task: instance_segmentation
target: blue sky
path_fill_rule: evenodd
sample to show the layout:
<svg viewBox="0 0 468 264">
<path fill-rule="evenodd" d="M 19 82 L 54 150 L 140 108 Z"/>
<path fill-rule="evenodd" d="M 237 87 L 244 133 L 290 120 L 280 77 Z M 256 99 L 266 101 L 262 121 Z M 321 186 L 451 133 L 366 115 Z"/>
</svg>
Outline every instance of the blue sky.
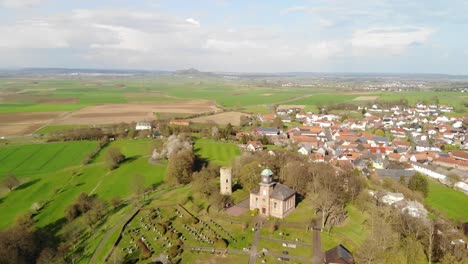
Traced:
<svg viewBox="0 0 468 264">
<path fill-rule="evenodd" d="M 468 74 L 468 1 L 460 0 L 447 1 L 357 0 L 262 1 L 216 0 L 187 1 L 153 0 L 0 0 L 0 67 L 60 67 L 123 68 L 165 70 L 172 70 L 192 67 L 208 71 L 264 72 L 308 71 L 313 72 L 371 72 Z"/>
</svg>

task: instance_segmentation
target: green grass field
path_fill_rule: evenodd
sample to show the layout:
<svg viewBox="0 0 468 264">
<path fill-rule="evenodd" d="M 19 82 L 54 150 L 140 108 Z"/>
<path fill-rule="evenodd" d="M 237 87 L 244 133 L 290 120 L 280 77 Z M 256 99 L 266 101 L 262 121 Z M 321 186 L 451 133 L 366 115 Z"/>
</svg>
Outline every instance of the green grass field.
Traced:
<svg viewBox="0 0 468 264">
<path fill-rule="evenodd" d="M 462 222 L 466 222 L 468 219 L 468 211 L 464 205 L 468 205 L 468 196 L 461 192 L 447 187 L 430 179 L 429 180 L 429 192 L 428 196 L 424 201 L 430 206 L 446 215 L 449 218 Z"/>
<path fill-rule="evenodd" d="M 97 142 L 91 141 L 83 141 L 79 142 L 64 142 L 58 143 L 36 144 L 9 146 L 0 148 L 0 178 L 8 173 L 12 173 L 18 177 L 22 177 L 33 174 L 57 171 L 66 167 L 79 165 L 82 160 L 86 155 L 97 147 Z"/>
<path fill-rule="evenodd" d="M 44 226 L 54 222 L 63 217 L 65 208 L 74 201 L 80 193 L 96 194 L 100 197 L 107 199 L 117 196 L 124 198 L 132 194 L 133 175 L 140 174 L 144 176 L 146 186 L 150 187 L 162 183 L 165 173 L 166 166 L 163 164 L 158 166 L 148 163 L 147 151 L 151 145 L 151 140 L 119 140 L 112 143 L 119 146 L 124 154 L 131 159 L 122 164 L 119 168 L 112 171 L 108 170 L 104 163 L 98 162 L 84 166 L 78 166 L 85 154 L 96 148 L 97 142 L 90 141 L 40 144 L 19 145 L 0 148 L 1 157 L 9 160 L 14 159 L 16 163 L 9 161 L 0 167 L 4 171 L 10 171 L 13 167 L 13 172 L 22 179 L 22 185 L 0 198 L 0 229 L 6 228 L 12 224 L 17 216 L 31 210 L 33 203 L 47 203 L 36 217 L 39 226 Z M 60 155 L 60 149 L 72 153 L 69 155 Z"/>
<path fill-rule="evenodd" d="M 35 131 L 34 134 L 46 134 L 54 132 L 59 131 L 69 130 L 77 128 L 87 128 L 91 126 L 85 125 L 47 125 Z"/>
<path fill-rule="evenodd" d="M 232 143 L 223 143 L 208 139 L 197 139 L 194 146 L 195 153 L 206 159 L 210 162 L 212 162 L 222 166 L 229 166 L 231 163 L 234 157 L 240 155 L 240 150 L 238 146 Z"/>
</svg>

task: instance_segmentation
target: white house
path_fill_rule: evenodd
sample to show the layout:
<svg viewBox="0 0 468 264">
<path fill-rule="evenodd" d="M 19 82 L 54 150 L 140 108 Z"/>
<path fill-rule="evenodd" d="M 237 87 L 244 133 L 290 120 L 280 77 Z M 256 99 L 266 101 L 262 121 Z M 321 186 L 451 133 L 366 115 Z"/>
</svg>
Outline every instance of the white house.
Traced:
<svg viewBox="0 0 468 264">
<path fill-rule="evenodd" d="M 147 122 L 138 122 L 136 125 L 135 129 L 138 130 L 151 130 L 152 128 L 152 127 L 151 123 Z"/>
</svg>

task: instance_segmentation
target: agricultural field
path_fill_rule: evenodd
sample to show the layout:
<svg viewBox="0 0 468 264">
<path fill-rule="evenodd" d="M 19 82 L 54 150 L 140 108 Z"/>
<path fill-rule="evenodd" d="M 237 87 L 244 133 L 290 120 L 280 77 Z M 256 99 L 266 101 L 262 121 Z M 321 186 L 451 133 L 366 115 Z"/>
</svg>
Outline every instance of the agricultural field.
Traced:
<svg viewBox="0 0 468 264">
<path fill-rule="evenodd" d="M 468 196 L 461 192 L 445 186 L 429 178 L 429 190 L 428 197 L 424 200 L 429 206 L 441 212 L 446 216 L 451 219 L 455 220 L 459 222 L 466 222 L 468 219 L 468 212 L 465 207 L 460 205 L 468 205 Z"/>
<path fill-rule="evenodd" d="M 17 216 L 30 210 L 35 202 L 45 206 L 36 217 L 39 226 L 45 226 L 61 219 L 64 215 L 65 208 L 74 201 L 80 193 L 96 194 L 100 197 L 108 200 L 117 196 L 124 198 L 129 196 L 133 193 L 132 186 L 133 176 L 137 173 L 142 175 L 145 180 L 145 186 L 154 188 L 163 182 L 166 167 L 164 163 L 160 165 L 153 165 L 148 162 L 148 152 L 153 141 L 145 139 L 141 140 L 126 140 L 116 141 L 112 143 L 120 147 L 122 151 L 129 159 L 117 169 L 109 171 L 103 162 L 99 160 L 89 165 L 83 166 L 79 164 L 85 155 L 97 147 L 97 142 L 90 141 L 40 144 L 18 145 L 0 148 L 0 157 L 12 159 L 14 157 L 19 160 L 15 163 L 11 162 L 1 163 L 2 178 L 5 170 L 9 170 L 16 165 L 13 171 L 24 183 L 1 198 L 0 215 L 0 229 L 10 226 Z M 61 151 L 69 151 L 72 155 L 60 155 Z M 34 156 L 30 153 L 43 153 Z"/>
<path fill-rule="evenodd" d="M 240 155 L 240 151 L 239 147 L 235 144 L 231 143 L 224 143 L 209 139 L 197 139 L 194 146 L 195 154 L 196 154 L 210 162 L 223 166 L 229 166 L 231 163 L 234 157 Z"/>
<path fill-rule="evenodd" d="M 191 119 L 190 120 L 195 123 L 209 123 L 221 125 L 226 125 L 229 123 L 233 125 L 238 126 L 240 125 L 240 122 L 241 116 L 245 116 L 249 117 L 250 115 L 244 113 L 238 112 L 225 112 L 221 113 L 212 115 L 199 117 Z"/>
<path fill-rule="evenodd" d="M 33 174 L 53 172 L 60 170 L 67 167 L 79 165 L 85 156 L 97 147 L 97 142 L 91 141 L 84 141 L 80 142 L 67 142 L 40 144 L 17 145 L 2 147 L 0 149 L 0 178 L 5 176 L 7 173 L 11 173 L 21 178 Z"/>
</svg>

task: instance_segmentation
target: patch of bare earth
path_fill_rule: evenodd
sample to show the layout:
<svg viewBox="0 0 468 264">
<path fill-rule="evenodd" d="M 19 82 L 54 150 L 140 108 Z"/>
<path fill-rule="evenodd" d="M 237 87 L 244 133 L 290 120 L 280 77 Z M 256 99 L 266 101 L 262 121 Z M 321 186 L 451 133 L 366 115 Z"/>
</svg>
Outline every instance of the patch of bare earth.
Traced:
<svg viewBox="0 0 468 264">
<path fill-rule="evenodd" d="M 353 101 L 373 101 L 379 98 L 379 96 L 361 96 L 354 98 Z"/>
<path fill-rule="evenodd" d="M 116 104 L 106 104 L 87 107 L 74 112 L 59 120 L 53 123 L 62 125 L 69 124 L 77 125 L 96 124 L 108 124 L 126 122 L 136 122 L 144 120 L 153 120 L 155 117 L 155 113 L 178 113 L 197 114 L 220 111 L 211 101 L 185 101 L 183 102 L 172 102 L 150 103 L 138 103 Z"/>
<path fill-rule="evenodd" d="M 34 112 L 30 113 L 0 113 L 0 136 L 26 135 L 30 134 L 40 127 L 50 122 L 54 119 L 64 114 L 64 112 Z"/>
<path fill-rule="evenodd" d="M 230 123 L 233 125 L 239 125 L 241 116 L 249 116 L 251 115 L 239 112 L 225 112 L 221 113 L 212 115 L 199 117 L 191 119 L 192 122 L 197 123 L 214 123 L 222 125 L 228 125 L 226 124 Z"/>
</svg>

